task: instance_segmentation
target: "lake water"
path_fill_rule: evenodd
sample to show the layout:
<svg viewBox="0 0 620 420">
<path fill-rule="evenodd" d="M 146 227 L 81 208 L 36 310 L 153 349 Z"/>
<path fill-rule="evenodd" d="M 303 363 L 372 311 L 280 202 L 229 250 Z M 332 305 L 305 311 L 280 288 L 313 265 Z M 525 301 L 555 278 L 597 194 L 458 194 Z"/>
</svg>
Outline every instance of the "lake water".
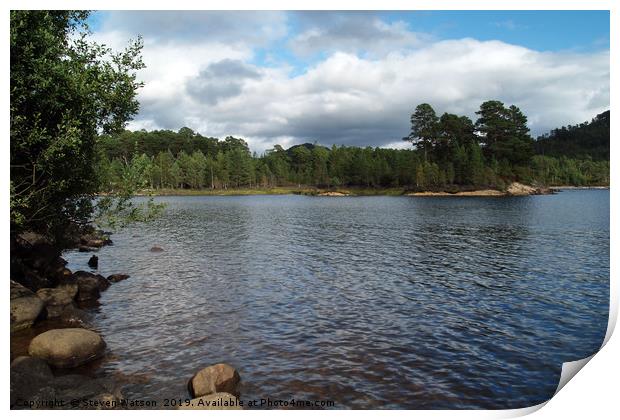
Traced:
<svg viewBox="0 0 620 420">
<path fill-rule="evenodd" d="M 399 408 L 406 409 L 519 408 L 543 402 L 554 394 L 563 362 L 587 357 L 599 348 L 606 332 L 609 302 L 609 190 L 577 190 L 554 195 L 512 198 L 243 196 L 239 197 L 164 197 L 157 200 L 168 203 L 164 216 L 148 225 L 135 225 L 113 235 L 114 245 L 98 251 L 101 274 L 128 273 L 132 278 L 113 285 L 103 294 L 93 322 L 108 344 L 109 355 L 96 366 L 96 373 L 120 373 L 141 378 L 124 387 L 125 397 L 144 399 L 188 398 L 186 383 L 202 367 L 224 361 L 238 368 L 242 379 L 241 399 L 306 400 L 332 400 L 335 408 Z M 65 255 L 72 270 L 85 269 L 89 254 L 70 252 Z M 161 253 L 148 252 L 156 244 L 166 249 Z"/>
</svg>

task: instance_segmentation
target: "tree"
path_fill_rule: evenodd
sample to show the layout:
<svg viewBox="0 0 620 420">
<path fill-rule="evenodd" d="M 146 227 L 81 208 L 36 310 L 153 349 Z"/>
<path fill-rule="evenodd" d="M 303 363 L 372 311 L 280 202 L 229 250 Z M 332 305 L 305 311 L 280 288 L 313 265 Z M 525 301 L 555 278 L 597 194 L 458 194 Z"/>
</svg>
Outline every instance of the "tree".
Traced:
<svg viewBox="0 0 620 420">
<path fill-rule="evenodd" d="M 437 130 L 438 118 L 433 108 L 428 103 L 424 103 L 417 106 L 410 119 L 411 123 L 411 131 L 409 135 L 402 139 L 409 141 L 419 150 L 423 150 L 424 154 L 424 160 L 427 161 L 428 157 L 428 152 L 431 150 L 433 141 L 437 138 Z"/>
<path fill-rule="evenodd" d="M 533 140 L 529 135 L 529 129 L 527 126 L 527 119 L 517 106 L 512 105 L 508 108 L 505 108 L 503 103 L 499 101 L 493 100 L 484 102 L 476 113 L 480 116 L 476 123 L 476 128 L 482 135 L 482 142 L 485 147 L 485 151 L 488 157 L 500 161 L 505 160 L 514 165 L 523 164 L 529 161 L 533 153 Z"/>
<path fill-rule="evenodd" d="M 107 133 L 119 132 L 138 109 L 136 91 L 142 84 L 136 81 L 136 71 L 144 67 L 140 53 L 142 46 L 141 39 L 131 42 L 125 52 L 113 53 L 110 49 L 87 40 L 88 30 L 86 23 L 87 11 L 43 11 L 15 10 L 10 12 L 10 70 L 11 232 L 16 233 L 28 229 L 60 237 L 68 224 L 73 222 L 83 224 L 88 222 L 93 210 L 93 197 L 102 185 L 95 169 L 95 143 L 98 132 Z"/>
</svg>

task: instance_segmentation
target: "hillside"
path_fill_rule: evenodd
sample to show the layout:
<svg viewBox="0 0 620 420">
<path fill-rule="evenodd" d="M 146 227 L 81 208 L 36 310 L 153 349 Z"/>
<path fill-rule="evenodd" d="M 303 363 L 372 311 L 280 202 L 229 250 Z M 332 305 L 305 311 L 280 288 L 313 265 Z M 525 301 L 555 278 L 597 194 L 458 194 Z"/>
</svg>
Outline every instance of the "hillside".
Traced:
<svg viewBox="0 0 620 420">
<path fill-rule="evenodd" d="M 585 158 L 590 157 L 594 160 L 609 160 L 610 156 L 610 110 L 598 115 L 589 122 L 585 122 L 578 125 L 558 128 L 553 130 L 549 133 L 539 137 L 535 143 L 535 149 L 537 154 L 556 157 L 564 156 L 572 158 Z"/>
</svg>

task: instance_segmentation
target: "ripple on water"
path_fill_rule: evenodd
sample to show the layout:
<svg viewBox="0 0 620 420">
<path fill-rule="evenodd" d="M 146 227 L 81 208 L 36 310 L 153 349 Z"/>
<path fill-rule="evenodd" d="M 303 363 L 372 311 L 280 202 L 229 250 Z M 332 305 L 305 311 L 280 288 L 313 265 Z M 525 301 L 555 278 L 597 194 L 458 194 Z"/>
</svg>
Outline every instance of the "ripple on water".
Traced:
<svg viewBox="0 0 620 420">
<path fill-rule="evenodd" d="M 167 197 L 158 199 L 169 204 L 164 216 L 149 225 L 134 225 L 114 235 L 115 245 L 99 250 L 99 264 L 104 275 L 125 271 L 132 278 L 114 285 L 104 293 L 94 319 L 96 328 L 103 333 L 113 355 L 94 368 L 126 379 L 125 394 L 132 398 L 187 398 L 186 381 L 204 365 L 225 361 L 237 367 L 242 375 L 242 398 L 303 399 L 331 399 L 340 408 L 513 408 L 538 404 L 554 394 L 562 362 L 587 356 L 599 348 L 606 330 L 609 298 L 609 191 L 570 191 L 558 195 L 509 199 L 377 197 L 326 199 L 294 196 L 252 197 Z M 72 269 L 84 269 L 88 255 L 70 251 L 66 256 Z M 166 250 L 160 254 L 148 252 L 155 243 Z"/>
</svg>

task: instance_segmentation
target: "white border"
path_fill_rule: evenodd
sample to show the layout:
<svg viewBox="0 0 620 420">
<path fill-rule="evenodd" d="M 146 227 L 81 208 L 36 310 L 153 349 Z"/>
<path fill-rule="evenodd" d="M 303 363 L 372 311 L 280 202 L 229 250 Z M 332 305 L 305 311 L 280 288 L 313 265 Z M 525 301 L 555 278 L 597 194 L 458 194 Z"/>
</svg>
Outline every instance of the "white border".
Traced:
<svg viewBox="0 0 620 420">
<path fill-rule="evenodd" d="M 611 69 L 617 68 L 618 8 L 613 1 L 595 0 L 541 0 L 502 1 L 478 0 L 469 1 L 447 0 L 443 1 L 421 0 L 412 1 L 398 0 L 361 0 L 350 2 L 331 0 L 299 1 L 269 0 L 258 2 L 231 0 L 224 2 L 211 2 L 192 0 L 154 3 L 146 0 L 71 0 L 61 1 L 25 0 L 3 2 L 5 13 L 0 21 L 4 37 L 2 46 L 5 59 L 5 78 L 1 81 L 5 96 L 2 105 L 4 113 L 3 131 L 5 135 L 1 181 L 4 193 L 4 204 L 2 208 L 3 234 L 1 261 L 7 278 L 9 267 L 9 145 L 8 137 L 9 93 L 8 62 L 9 38 L 8 9 L 71 9 L 130 10 L 152 9 L 167 10 L 197 10 L 201 9 L 222 10 L 248 9 L 255 10 L 493 10 L 611 10 Z M 619 344 L 618 339 L 612 337 L 618 310 L 618 297 L 615 258 L 619 255 L 612 239 L 611 248 L 610 322 L 603 349 L 585 365 L 579 361 L 565 364 L 563 374 L 566 378 L 570 370 L 584 368 L 577 379 L 557 388 L 562 390 L 547 403 L 525 409 L 494 411 L 336 411 L 321 412 L 321 416 L 333 417 L 338 416 L 367 418 L 376 414 L 382 417 L 399 418 L 409 418 L 413 416 L 425 418 L 498 418 L 515 417 L 535 412 L 534 416 L 541 419 L 554 418 L 610 418 L 617 412 L 617 390 Z M 288 417 L 294 413 L 286 411 L 246 411 L 242 412 L 210 412 L 209 417 L 225 418 L 250 416 L 259 418 Z M 45 416 L 53 419 L 65 417 L 75 418 L 83 416 L 85 412 L 10 411 L 11 417 L 18 418 Z M 115 411 L 112 415 L 123 417 L 170 417 L 171 412 L 134 411 Z M 8 365 L 2 365 L 4 407 L 8 412 L 9 378 Z M 9 361 L 9 327 L 7 322 L 3 327 L 5 341 L 2 349 L 5 361 Z M 616 113 L 612 113 L 612 127 L 611 138 L 616 140 L 618 129 Z M 615 89 L 617 77 L 611 72 L 611 103 L 615 102 Z M 611 215 L 618 207 L 617 194 L 611 189 Z M 318 412 L 294 412 L 295 417 L 313 418 Z M 612 217 L 610 223 L 611 238 L 617 238 L 617 224 Z M 613 186 L 618 178 L 617 167 L 611 164 L 611 178 Z M 8 312 L 9 296 L 5 292 L 3 301 L 4 313 Z M 615 164 L 618 149 L 612 139 L 612 160 Z M 89 412 L 89 416 L 108 416 L 112 412 Z M 186 412 L 185 416 L 205 416 L 204 412 Z"/>
</svg>

